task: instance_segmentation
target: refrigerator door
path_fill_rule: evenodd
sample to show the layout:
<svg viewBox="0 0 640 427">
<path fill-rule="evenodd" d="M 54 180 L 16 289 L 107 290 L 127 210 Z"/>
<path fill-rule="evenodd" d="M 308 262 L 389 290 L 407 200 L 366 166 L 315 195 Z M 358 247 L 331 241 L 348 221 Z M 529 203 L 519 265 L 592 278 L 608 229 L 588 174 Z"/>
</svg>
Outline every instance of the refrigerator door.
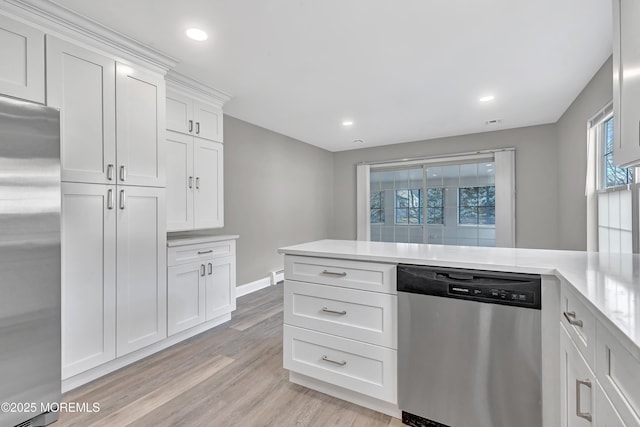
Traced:
<svg viewBox="0 0 640 427">
<path fill-rule="evenodd" d="M 13 426 L 37 416 L 51 403 L 59 402 L 61 394 L 60 370 L 61 365 L 60 336 L 61 267 L 60 228 L 60 152 L 59 111 L 45 106 L 5 97 L 0 98 L 0 402 L 8 402 L 9 406 L 0 411 L 0 426 Z"/>
</svg>

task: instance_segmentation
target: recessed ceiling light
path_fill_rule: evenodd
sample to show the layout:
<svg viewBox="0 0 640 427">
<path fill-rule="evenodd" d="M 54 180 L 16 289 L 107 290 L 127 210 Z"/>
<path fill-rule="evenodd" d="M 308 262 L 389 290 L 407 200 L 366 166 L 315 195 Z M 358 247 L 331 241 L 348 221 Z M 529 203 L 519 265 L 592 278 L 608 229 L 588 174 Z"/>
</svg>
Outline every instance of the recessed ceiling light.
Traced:
<svg viewBox="0 0 640 427">
<path fill-rule="evenodd" d="M 487 102 L 491 101 L 495 99 L 495 96 L 491 95 L 487 95 L 480 98 L 479 99 L 480 102 Z"/>
<path fill-rule="evenodd" d="M 345 126 L 351 126 L 353 125 L 353 121 L 350 120 L 346 120 L 342 122 L 342 125 Z"/>
<path fill-rule="evenodd" d="M 197 41 L 202 41 L 207 40 L 208 36 L 206 32 L 197 28 L 190 28 L 186 30 L 186 35 L 190 38 Z"/>
</svg>

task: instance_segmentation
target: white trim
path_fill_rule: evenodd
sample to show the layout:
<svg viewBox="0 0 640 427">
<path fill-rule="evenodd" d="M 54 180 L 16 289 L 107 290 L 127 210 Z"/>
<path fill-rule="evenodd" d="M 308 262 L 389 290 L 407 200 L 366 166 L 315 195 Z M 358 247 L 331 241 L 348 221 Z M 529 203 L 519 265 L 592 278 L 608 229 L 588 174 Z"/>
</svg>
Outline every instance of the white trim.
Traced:
<svg viewBox="0 0 640 427">
<path fill-rule="evenodd" d="M 210 103 L 222 108 L 224 104 L 230 100 L 232 96 L 230 94 L 206 85 L 174 70 L 171 70 L 166 73 L 165 79 L 167 84 L 167 88 L 182 92 L 189 96 L 205 102 Z"/>
<path fill-rule="evenodd" d="M 284 280 L 284 268 L 280 268 L 274 270 L 270 272 L 270 283 L 271 285 L 275 285 Z"/>
<path fill-rule="evenodd" d="M 270 277 L 265 277 L 249 283 L 242 285 L 236 287 L 236 298 L 246 295 L 267 287 L 271 286 L 271 281 Z"/>
<path fill-rule="evenodd" d="M 370 216 L 370 172 L 371 166 L 367 164 L 359 164 L 356 166 L 357 178 L 356 199 L 357 217 L 357 240 L 368 241 L 370 240 L 371 231 Z"/>
<path fill-rule="evenodd" d="M 232 314 L 228 313 L 182 332 L 170 336 L 157 343 L 148 346 L 134 352 L 130 353 L 99 366 L 69 378 L 63 380 L 61 385 L 62 393 L 65 393 L 94 380 L 104 376 L 119 369 L 167 348 L 230 320 Z"/>
<path fill-rule="evenodd" d="M 396 167 L 403 167 L 415 165 L 420 165 L 434 163 L 441 163 L 444 161 L 455 163 L 461 161 L 480 159 L 486 159 L 493 158 L 495 153 L 507 151 L 515 151 L 515 148 L 505 148 L 503 149 L 484 150 L 473 152 L 457 153 L 415 158 L 398 159 L 394 160 L 384 161 L 362 162 L 363 165 L 370 165 L 375 169 L 379 168 Z"/>
<path fill-rule="evenodd" d="M 1 3 L 0 8 L 13 13 L 35 24 L 39 25 L 48 32 L 56 32 L 101 49 L 108 48 L 118 54 L 124 53 L 128 57 L 134 58 L 146 64 L 150 64 L 164 71 L 173 68 L 177 65 L 178 60 L 161 51 L 141 43 L 121 33 L 107 27 L 89 18 L 48 0 L 6 0 Z"/>
</svg>

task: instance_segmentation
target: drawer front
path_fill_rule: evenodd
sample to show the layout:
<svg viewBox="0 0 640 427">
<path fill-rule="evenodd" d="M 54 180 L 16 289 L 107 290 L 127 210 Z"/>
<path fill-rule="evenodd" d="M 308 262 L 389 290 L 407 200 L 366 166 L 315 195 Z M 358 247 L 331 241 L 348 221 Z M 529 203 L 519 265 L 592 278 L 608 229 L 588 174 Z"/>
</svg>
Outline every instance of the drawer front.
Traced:
<svg viewBox="0 0 640 427">
<path fill-rule="evenodd" d="M 568 290 L 569 285 L 563 282 L 561 290 L 561 299 L 560 312 L 561 321 L 581 353 L 591 367 L 595 367 L 595 349 L 596 327 L 595 317 L 587 307 L 582 303 L 578 297 Z"/>
<path fill-rule="evenodd" d="M 396 294 L 396 264 L 390 264 L 310 257 L 306 257 L 287 255 L 285 259 L 285 279 L 344 287 L 384 293 Z"/>
<path fill-rule="evenodd" d="M 596 402 L 595 421 L 595 426 L 602 427 L 625 427 L 626 425 L 603 390 L 600 384 L 596 382 L 595 387 L 595 398 Z"/>
<path fill-rule="evenodd" d="M 626 425 L 636 427 L 640 427 L 640 361 L 626 349 L 619 342 L 604 325 L 597 323 L 596 375 L 606 393 Z"/>
<path fill-rule="evenodd" d="M 396 325 L 397 311 L 397 296 L 393 295 L 286 280 L 285 284 L 284 311 L 284 320 L 286 324 L 310 329 L 382 346 L 397 349 L 397 329 Z"/>
<path fill-rule="evenodd" d="M 397 351 L 386 348 L 309 330 L 286 325 L 284 325 L 284 368 L 353 391 L 395 404 L 397 400 Z"/>
<path fill-rule="evenodd" d="M 167 265 L 172 266 L 195 262 L 200 262 L 207 260 L 229 256 L 235 254 L 235 240 L 229 240 L 227 241 L 222 241 L 172 247 L 169 247 L 167 253 Z"/>
</svg>

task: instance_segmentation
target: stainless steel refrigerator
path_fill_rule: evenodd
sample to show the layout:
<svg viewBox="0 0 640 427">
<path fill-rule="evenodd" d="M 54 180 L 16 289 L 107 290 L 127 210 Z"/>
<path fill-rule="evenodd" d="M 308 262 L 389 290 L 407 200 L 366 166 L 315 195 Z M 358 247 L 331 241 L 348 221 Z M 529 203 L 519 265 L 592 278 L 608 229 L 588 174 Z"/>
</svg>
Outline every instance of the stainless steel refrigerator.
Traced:
<svg viewBox="0 0 640 427">
<path fill-rule="evenodd" d="M 60 186 L 60 146 L 59 111 L 42 105 L 0 96 L 0 405 L 0 426 L 31 425 L 44 425 L 57 419 L 56 412 L 42 413 L 61 400 L 61 311 Z"/>
</svg>

